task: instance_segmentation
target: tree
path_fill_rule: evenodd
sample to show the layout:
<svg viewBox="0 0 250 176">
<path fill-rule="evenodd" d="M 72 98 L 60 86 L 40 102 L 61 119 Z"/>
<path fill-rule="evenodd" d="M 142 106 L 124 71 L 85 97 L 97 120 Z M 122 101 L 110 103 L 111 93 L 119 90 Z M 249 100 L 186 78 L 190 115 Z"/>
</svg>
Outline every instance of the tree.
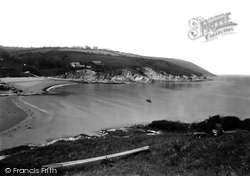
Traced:
<svg viewBox="0 0 250 176">
<path fill-rule="evenodd" d="M 86 45 L 85 47 L 86 49 L 90 49 L 92 48 Z"/>
<path fill-rule="evenodd" d="M 2 48 L 0 48 L 0 57 L 5 59 L 9 59 L 10 57 L 9 53 L 5 50 Z"/>
</svg>

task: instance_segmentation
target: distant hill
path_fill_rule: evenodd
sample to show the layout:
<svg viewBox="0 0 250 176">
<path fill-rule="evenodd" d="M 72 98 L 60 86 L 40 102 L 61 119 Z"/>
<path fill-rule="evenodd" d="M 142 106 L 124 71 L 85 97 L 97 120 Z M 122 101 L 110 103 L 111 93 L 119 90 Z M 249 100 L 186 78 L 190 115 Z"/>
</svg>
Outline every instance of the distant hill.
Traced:
<svg viewBox="0 0 250 176">
<path fill-rule="evenodd" d="M 78 62 L 82 64 L 91 66 L 91 69 L 95 71 L 107 72 L 108 71 L 118 71 L 118 73 L 120 69 L 129 69 L 132 71 L 136 72 L 144 67 L 148 67 L 159 72 L 165 72 L 172 75 L 181 76 L 185 75 L 188 76 L 192 75 L 203 76 L 214 76 L 213 74 L 194 64 L 183 60 L 164 58 L 142 56 L 134 54 L 126 53 L 116 51 L 97 49 L 90 49 L 59 47 L 28 48 L 8 47 L 0 47 L 0 66 L 1 70 L 8 69 L 14 69 L 16 76 L 16 72 L 20 72 L 20 76 L 24 76 L 22 74 L 28 71 L 33 74 L 41 76 L 54 76 L 65 73 L 71 71 L 70 64 L 72 62 Z M 0 77 L 4 77 L 14 75 L 12 74 L 1 74 L 0 70 Z M 101 61 L 100 65 L 93 64 L 93 61 Z"/>
</svg>

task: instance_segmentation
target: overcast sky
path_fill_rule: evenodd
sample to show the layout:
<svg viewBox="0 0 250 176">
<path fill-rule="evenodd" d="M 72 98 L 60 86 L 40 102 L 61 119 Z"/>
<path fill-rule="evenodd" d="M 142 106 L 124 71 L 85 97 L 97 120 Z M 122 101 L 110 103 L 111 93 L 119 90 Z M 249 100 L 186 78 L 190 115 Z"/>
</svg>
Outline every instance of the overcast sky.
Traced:
<svg viewBox="0 0 250 176">
<path fill-rule="evenodd" d="M 250 75 L 249 53 L 250 25 L 249 19 L 250 13 L 247 0 L 235 1 L 237 0 L 222 0 L 218 1 L 214 0 L 205 1 L 197 0 L 179 0 L 173 1 L 161 0 L 112 0 L 67 0 L 0 0 L 0 15 L 1 19 L 0 32 L 0 45 L 9 46 L 37 47 L 44 46 L 94 46 L 149 56 L 176 58 L 190 61 L 216 74 L 245 74 Z M 216 40 L 205 42 L 201 40 L 191 40 L 188 36 L 188 32 L 191 28 L 187 25 L 190 19 L 199 17 L 208 18 L 231 11 L 230 20 L 238 24 L 238 26 L 234 27 L 236 33 L 218 37 Z"/>
</svg>

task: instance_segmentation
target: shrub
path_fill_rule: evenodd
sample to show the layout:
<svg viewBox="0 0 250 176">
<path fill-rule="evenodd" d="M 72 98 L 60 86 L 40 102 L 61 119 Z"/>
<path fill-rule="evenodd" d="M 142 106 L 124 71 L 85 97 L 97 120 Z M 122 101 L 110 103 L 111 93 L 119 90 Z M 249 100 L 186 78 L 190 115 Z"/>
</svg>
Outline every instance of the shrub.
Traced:
<svg viewBox="0 0 250 176">
<path fill-rule="evenodd" d="M 209 117 L 209 119 L 207 119 L 201 122 L 197 123 L 192 123 L 190 127 L 191 130 L 194 131 L 203 131 L 207 133 L 212 134 L 212 131 L 216 124 L 219 123 L 220 123 L 221 119 L 219 115 L 217 115 L 215 116 Z"/>
<path fill-rule="evenodd" d="M 38 76 L 42 76 L 42 73 L 34 66 L 25 66 L 23 69 L 23 71 L 28 71 L 32 74 L 34 74 Z"/>
<path fill-rule="evenodd" d="M 250 132 L 250 118 L 247 118 L 249 119 L 244 119 L 246 120 L 242 121 L 242 128 L 245 130 L 249 130 Z"/>
<path fill-rule="evenodd" d="M 210 117 L 210 118 L 198 123 L 192 123 L 190 127 L 192 128 L 189 128 L 193 131 L 203 131 L 211 134 L 216 124 L 218 123 L 222 125 L 223 130 L 227 131 L 228 130 L 234 130 L 239 129 L 250 130 L 250 119 L 246 119 L 243 121 L 241 121 L 238 117 L 232 116 L 220 117 L 222 116 L 217 115 Z"/>
<path fill-rule="evenodd" d="M 151 128 L 156 128 L 161 130 L 173 132 L 184 132 L 188 131 L 188 128 L 189 124 L 187 123 L 176 122 L 164 120 L 159 120 L 161 121 L 154 121 L 147 126 Z"/>
<path fill-rule="evenodd" d="M 240 129 L 242 126 L 241 120 L 239 118 L 232 116 L 228 116 L 221 118 L 221 123 L 224 130 L 229 130 Z"/>
</svg>

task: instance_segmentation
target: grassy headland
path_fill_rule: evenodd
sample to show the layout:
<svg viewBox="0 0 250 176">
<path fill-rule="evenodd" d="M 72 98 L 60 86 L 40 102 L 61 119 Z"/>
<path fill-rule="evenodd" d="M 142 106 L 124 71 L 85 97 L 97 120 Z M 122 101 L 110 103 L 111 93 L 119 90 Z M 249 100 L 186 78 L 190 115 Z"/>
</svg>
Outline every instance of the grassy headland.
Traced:
<svg viewBox="0 0 250 176">
<path fill-rule="evenodd" d="M 6 155 L 9 156 L 0 161 L 1 171 L 6 167 L 13 168 L 39 168 L 43 165 L 82 159 L 111 154 L 128 150 L 148 145 L 150 146 L 150 152 L 146 152 L 106 161 L 93 163 L 60 169 L 57 171 L 63 175 L 151 175 L 233 175 L 249 175 L 250 171 L 250 132 L 245 130 L 250 130 L 250 119 L 241 120 L 236 117 L 227 117 L 213 116 L 208 119 L 198 123 L 186 123 L 167 121 L 155 121 L 147 125 L 137 125 L 132 127 L 113 130 L 103 130 L 101 137 L 80 135 L 80 139 L 73 141 L 68 141 L 62 140 L 43 147 L 29 146 L 21 146 L 1 151 L 0 156 Z M 216 123 L 220 123 L 224 130 L 233 130 L 238 129 L 238 132 L 233 134 L 226 134 L 216 137 L 210 135 L 200 138 L 192 134 L 193 131 L 204 131 L 210 133 Z"/>
<path fill-rule="evenodd" d="M 74 72 L 82 68 L 71 68 L 69 63 L 75 62 L 79 62 L 83 65 L 90 67 L 89 69 L 98 72 L 108 72 L 112 71 L 115 73 L 119 73 L 123 69 L 127 69 L 137 73 L 144 67 L 148 67 L 158 72 L 165 72 L 172 75 L 179 76 L 185 75 L 188 76 L 193 75 L 202 76 L 200 75 L 209 76 L 214 76 L 214 75 L 196 65 L 189 62 L 175 59 L 160 58 L 135 55 L 136 54 L 123 53 L 116 51 L 110 51 L 86 49 L 58 48 L 60 47 L 50 48 L 52 47 L 38 48 L 28 48 L 0 47 L 0 77 L 19 77 L 36 75 L 41 76 L 55 76 L 64 74 L 70 72 Z M 101 61 L 101 65 L 94 64 L 93 61 Z"/>
</svg>

